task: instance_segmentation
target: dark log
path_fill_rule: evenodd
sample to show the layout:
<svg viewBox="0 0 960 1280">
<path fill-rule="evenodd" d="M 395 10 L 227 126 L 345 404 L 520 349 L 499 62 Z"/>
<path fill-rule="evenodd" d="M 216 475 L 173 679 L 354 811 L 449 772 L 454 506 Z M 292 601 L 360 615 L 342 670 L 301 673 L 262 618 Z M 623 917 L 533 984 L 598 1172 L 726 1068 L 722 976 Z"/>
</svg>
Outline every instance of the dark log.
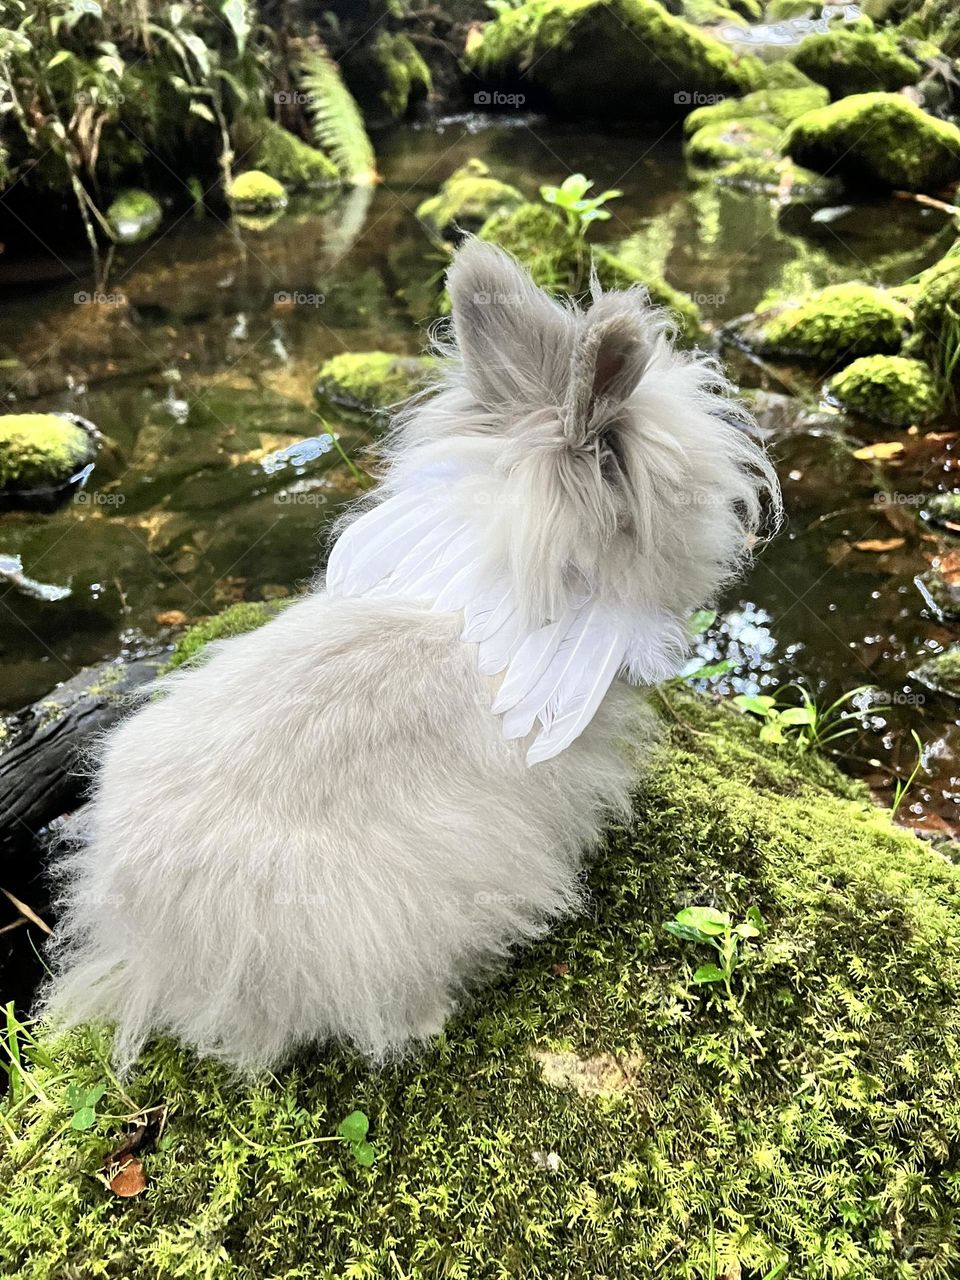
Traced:
<svg viewBox="0 0 960 1280">
<path fill-rule="evenodd" d="M 89 783 L 82 764 L 97 736 L 117 722 L 135 701 L 135 692 L 156 676 L 165 655 L 156 654 L 127 661 L 119 659 L 84 669 L 52 691 L 49 696 L 8 718 L 0 744 L 0 854 L 8 856 L 35 845 L 42 827 L 72 810 L 84 797 Z M 14 879 L 19 879 L 17 863 L 9 865 Z"/>
</svg>

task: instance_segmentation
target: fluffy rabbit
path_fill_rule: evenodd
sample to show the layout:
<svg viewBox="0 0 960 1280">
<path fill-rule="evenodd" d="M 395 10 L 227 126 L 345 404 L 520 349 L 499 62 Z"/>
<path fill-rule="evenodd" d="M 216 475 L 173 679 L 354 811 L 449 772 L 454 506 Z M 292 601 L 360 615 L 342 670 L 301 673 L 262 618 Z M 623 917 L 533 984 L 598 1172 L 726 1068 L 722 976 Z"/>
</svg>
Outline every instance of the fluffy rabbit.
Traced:
<svg viewBox="0 0 960 1280">
<path fill-rule="evenodd" d="M 712 362 L 673 350 L 667 318 L 639 290 L 599 295 L 587 311 L 553 301 L 504 253 L 475 239 L 463 245 L 448 273 L 455 335 L 438 388 L 404 408 L 387 442 L 383 479 L 339 528 L 324 582 L 260 630 L 214 645 L 203 664 L 164 679 L 161 693 L 126 720 L 105 742 L 96 789 L 65 867 L 62 921 L 45 1011 L 58 1023 L 103 1019 L 117 1025 L 117 1062 L 129 1067 L 152 1032 L 165 1032 L 243 1069 L 272 1065 L 308 1042 L 341 1037 L 379 1061 L 437 1033 L 468 989 L 579 902 L 581 861 L 611 814 L 627 812 L 636 770 L 653 742 L 652 717 L 629 683 L 650 685 L 674 673 L 685 652 L 687 617 L 711 598 L 749 553 L 765 493 L 777 505 L 776 477 Z"/>
</svg>

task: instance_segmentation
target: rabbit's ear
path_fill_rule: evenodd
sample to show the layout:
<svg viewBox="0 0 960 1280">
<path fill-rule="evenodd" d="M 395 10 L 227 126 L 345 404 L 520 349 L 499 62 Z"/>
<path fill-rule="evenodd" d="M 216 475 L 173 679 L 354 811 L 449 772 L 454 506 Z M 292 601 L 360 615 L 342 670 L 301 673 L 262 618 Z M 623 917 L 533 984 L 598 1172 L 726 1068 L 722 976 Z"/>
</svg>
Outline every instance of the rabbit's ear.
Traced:
<svg viewBox="0 0 960 1280">
<path fill-rule="evenodd" d="M 512 257 L 489 243 L 474 238 L 466 240 L 455 255 L 447 277 L 457 344 L 470 391 L 485 408 L 527 410 L 559 401 L 566 389 L 572 340 L 576 325 L 574 316 L 537 287 Z"/>
<path fill-rule="evenodd" d="M 653 346 L 635 302 L 626 295 L 606 295 L 589 312 L 574 348 L 563 415 L 565 433 L 575 444 L 584 441 L 591 433 L 617 417 L 618 410 L 639 384 L 650 362 Z"/>
</svg>

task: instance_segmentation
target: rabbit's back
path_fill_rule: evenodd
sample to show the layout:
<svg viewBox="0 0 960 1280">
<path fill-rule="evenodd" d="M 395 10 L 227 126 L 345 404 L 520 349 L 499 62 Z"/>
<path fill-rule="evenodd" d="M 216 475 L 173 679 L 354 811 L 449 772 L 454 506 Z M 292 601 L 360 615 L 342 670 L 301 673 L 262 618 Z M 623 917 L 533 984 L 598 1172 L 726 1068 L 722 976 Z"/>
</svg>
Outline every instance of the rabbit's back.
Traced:
<svg viewBox="0 0 960 1280">
<path fill-rule="evenodd" d="M 602 809 L 624 804 L 631 770 L 610 744 L 618 726 L 637 715 L 636 695 L 615 685 L 588 731 L 563 756 L 532 769 L 525 765 L 525 743 L 505 741 L 490 707 L 498 681 L 478 676 L 473 648 L 460 642 L 461 618 L 375 597 L 336 601 L 318 593 L 298 603 L 257 632 L 222 643 L 202 666 L 173 677 L 166 692 L 128 721 L 110 738 L 82 839 L 68 864 L 64 976 L 53 991 L 57 1011 L 75 1021 L 91 1017 L 119 1018 L 118 1057 L 130 1061 L 151 1030 L 164 1030 L 240 1065 L 274 1062 L 300 1043 L 334 1034 L 379 1058 L 439 1029 L 463 989 L 577 902 L 579 852 L 596 838 Z"/>
</svg>

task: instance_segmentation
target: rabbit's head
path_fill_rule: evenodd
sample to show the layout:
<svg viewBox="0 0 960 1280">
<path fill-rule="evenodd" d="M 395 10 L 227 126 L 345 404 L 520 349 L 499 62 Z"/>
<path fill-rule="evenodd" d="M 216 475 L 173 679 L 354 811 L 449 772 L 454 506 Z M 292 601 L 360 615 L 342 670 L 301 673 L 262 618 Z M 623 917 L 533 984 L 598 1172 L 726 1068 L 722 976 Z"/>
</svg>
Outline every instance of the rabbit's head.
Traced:
<svg viewBox="0 0 960 1280">
<path fill-rule="evenodd" d="M 465 491 L 482 507 L 492 557 L 509 566 L 520 599 L 532 622 L 548 620 L 586 588 L 613 606 L 665 611 L 679 618 L 708 602 L 749 552 L 761 520 L 764 497 L 775 518 L 780 494 L 774 470 L 751 434 L 752 423 L 711 359 L 674 349 L 669 315 L 653 307 L 641 288 L 603 294 L 595 284 L 588 310 L 553 300 L 505 252 L 474 238 L 461 246 L 448 275 L 454 343 L 440 348 L 452 357 L 440 393 L 411 405 L 401 418 L 392 453 L 397 465 L 422 465 L 425 459 L 461 462 Z"/>
</svg>

